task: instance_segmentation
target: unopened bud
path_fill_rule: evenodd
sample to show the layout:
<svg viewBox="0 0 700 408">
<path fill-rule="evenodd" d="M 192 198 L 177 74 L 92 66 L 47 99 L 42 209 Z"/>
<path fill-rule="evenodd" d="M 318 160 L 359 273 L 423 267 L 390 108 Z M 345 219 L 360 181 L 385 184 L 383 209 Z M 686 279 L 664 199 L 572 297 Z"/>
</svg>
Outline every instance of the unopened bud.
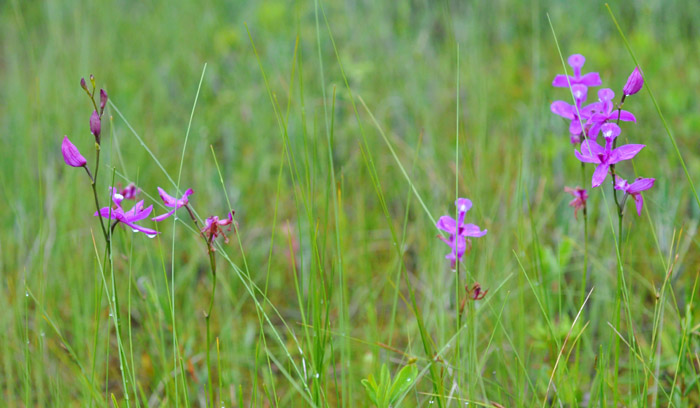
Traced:
<svg viewBox="0 0 700 408">
<path fill-rule="evenodd" d="M 623 95 L 627 96 L 635 94 L 640 91 L 643 86 L 644 81 L 641 73 L 638 67 L 636 67 L 630 75 L 626 83 L 623 88 Z"/>
<path fill-rule="evenodd" d="M 75 167 L 82 167 L 86 165 L 86 159 L 81 155 L 76 146 L 71 143 L 67 136 L 64 136 L 61 148 L 62 153 L 65 163 L 70 166 Z"/>
<path fill-rule="evenodd" d="M 108 98 L 108 96 L 104 89 L 100 89 L 100 117 L 104 111 Z"/>
<path fill-rule="evenodd" d="M 90 130 L 95 137 L 96 143 L 98 144 L 100 143 L 101 123 L 100 117 L 97 111 L 93 111 L 93 112 L 90 118 Z"/>
</svg>

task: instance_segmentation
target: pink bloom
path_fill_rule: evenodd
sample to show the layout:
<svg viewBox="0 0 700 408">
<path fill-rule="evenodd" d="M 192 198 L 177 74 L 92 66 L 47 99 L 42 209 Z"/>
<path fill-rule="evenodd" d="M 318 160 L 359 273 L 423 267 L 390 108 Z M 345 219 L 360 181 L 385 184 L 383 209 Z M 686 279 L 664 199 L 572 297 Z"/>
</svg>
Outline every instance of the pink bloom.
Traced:
<svg viewBox="0 0 700 408">
<path fill-rule="evenodd" d="M 643 198 L 641 194 L 642 191 L 645 191 L 653 187 L 655 180 L 654 178 L 637 178 L 631 185 L 625 180 L 618 177 L 615 185 L 615 189 L 623 191 L 627 194 L 632 196 L 635 201 L 638 215 L 641 215 L 641 211 L 643 207 Z"/>
<path fill-rule="evenodd" d="M 182 197 L 178 199 L 167 194 L 162 188 L 158 187 L 159 194 L 164 203 L 165 206 L 173 209 L 167 213 L 161 215 L 153 218 L 151 220 L 159 222 L 166 219 L 175 213 L 177 209 L 187 205 L 189 203 L 188 198 L 189 195 L 193 194 L 193 189 L 187 189 Z"/>
<path fill-rule="evenodd" d="M 67 136 L 64 136 L 62 143 L 61 149 L 64 160 L 67 165 L 74 167 L 84 167 L 87 163 L 86 159 L 82 156 L 75 145 L 71 143 Z"/>
<path fill-rule="evenodd" d="M 472 202 L 468 199 L 464 198 L 460 198 L 455 201 L 458 211 L 458 219 L 456 220 L 449 216 L 442 216 L 436 223 L 437 228 L 449 234 L 449 240 L 441 235 L 437 237 L 450 246 L 452 250 L 445 258 L 450 260 L 453 267 L 458 259 L 461 259 L 467 249 L 468 243 L 467 237 L 480 237 L 486 234 L 488 230 L 481 230 L 476 224 L 464 224 L 464 220 L 467 212 L 472 206 Z"/>
<path fill-rule="evenodd" d="M 578 187 L 574 188 L 566 187 L 564 189 L 565 192 L 573 195 L 574 199 L 569 202 L 569 206 L 573 207 L 575 212 L 575 216 L 577 219 L 577 214 L 580 209 L 585 209 L 586 203 L 588 197 L 587 190 Z"/>
<path fill-rule="evenodd" d="M 632 159 L 646 145 L 636 144 L 631 144 L 620 146 L 614 149 L 612 148 L 613 140 L 620 134 L 620 127 L 613 123 L 606 123 L 601 128 L 606 140 L 605 149 L 590 139 L 585 140 L 581 145 L 581 152 L 575 150 L 576 156 L 581 162 L 598 164 L 592 178 L 592 186 L 597 187 L 601 185 L 606 177 L 610 166 L 624 160 Z"/>
<path fill-rule="evenodd" d="M 121 194 L 115 192 L 115 188 L 112 188 L 112 199 L 114 203 L 114 207 L 104 207 L 94 214 L 96 216 L 100 216 L 109 219 L 113 219 L 130 227 L 135 232 L 143 232 L 150 238 L 155 237 L 159 232 L 154 230 L 142 227 L 136 224 L 135 223 L 148 217 L 153 208 L 152 205 L 144 209 L 143 206 L 144 200 L 138 202 L 128 211 L 124 211 L 121 205 L 124 198 Z"/>
<path fill-rule="evenodd" d="M 568 76 L 568 81 L 566 75 L 557 75 L 552 82 L 552 86 L 557 87 L 569 87 L 569 82 L 573 85 L 579 84 L 591 87 L 599 86 L 603 83 L 598 73 L 596 72 L 591 72 L 581 76 L 581 70 L 585 62 L 585 57 L 580 54 L 574 54 L 568 58 L 568 63 L 573 69 L 573 76 Z"/>
</svg>

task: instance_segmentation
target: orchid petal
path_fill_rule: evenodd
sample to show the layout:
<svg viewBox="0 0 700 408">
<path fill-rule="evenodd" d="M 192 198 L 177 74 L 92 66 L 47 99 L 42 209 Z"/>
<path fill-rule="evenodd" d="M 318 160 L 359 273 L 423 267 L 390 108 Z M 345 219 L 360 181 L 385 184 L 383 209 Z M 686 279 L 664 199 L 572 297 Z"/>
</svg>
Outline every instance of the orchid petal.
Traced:
<svg viewBox="0 0 700 408">
<path fill-rule="evenodd" d="M 150 237 L 157 235 L 159 232 L 155 230 L 143 227 L 128 221 L 121 221 L 125 224 L 131 228 L 135 231 L 141 232 L 145 234 Z"/>
<path fill-rule="evenodd" d="M 155 217 L 150 220 L 158 222 L 165 220 L 166 219 L 175 213 L 177 209 L 176 208 L 166 213 L 159 216 Z"/>
<path fill-rule="evenodd" d="M 610 164 L 614 164 L 621 161 L 631 159 L 645 147 L 645 145 L 637 144 L 629 144 L 618 147 L 612 151 L 609 161 Z"/>
<path fill-rule="evenodd" d="M 634 197 L 637 210 L 639 216 L 641 216 L 641 212 L 643 207 L 644 200 L 641 194 L 633 194 L 633 198 Z"/>
<path fill-rule="evenodd" d="M 636 119 L 634 115 L 628 111 L 622 110 L 618 113 L 614 111 L 611 115 L 614 120 L 617 120 L 619 115 L 619 120 L 622 121 L 631 122 L 635 122 L 636 124 Z"/>
<path fill-rule="evenodd" d="M 436 227 L 441 230 L 445 231 L 453 235 L 456 231 L 456 220 L 449 216 L 443 216 L 441 217 L 440 217 L 436 224 Z"/>
<path fill-rule="evenodd" d="M 653 187 L 655 180 L 654 178 L 640 178 L 630 184 L 627 190 L 628 194 L 638 194 L 639 192 L 647 190 Z"/>
<path fill-rule="evenodd" d="M 591 72 L 582 76 L 579 81 L 580 84 L 585 85 L 589 87 L 594 87 L 599 86 L 602 84 L 602 80 L 597 72 Z"/>
<path fill-rule="evenodd" d="M 474 237 L 480 237 L 485 236 L 487 232 L 486 228 L 485 230 L 481 230 L 477 225 L 473 224 L 465 224 L 462 231 L 461 235 L 465 236 Z"/>
<path fill-rule="evenodd" d="M 552 83 L 553 88 L 554 87 L 567 87 L 569 86 L 569 82 L 566 75 L 556 75 Z"/>
<path fill-rule="evenodd" d="M 157 188 L 160 196 L 165 206 L 170 207 L 174 207 L 177 205 L 177 201 L 178 201 L 176 198 L 171 196 L 165 192 L 162 188 L 158 187 Z"/>
<path fill-rule="evenodd" d="M 600 164 L 596 169 L 594 172 L 592 179 L 592 187 L 597 187 L 601 185 L 605 179 L 607 175 L 609 167 L 609 165 L 607 164 Z"/>
<path fill-rule="evenodd" d="M 555 114 L 565 118 L 571 120 L 575 118 L 575 108 L 574 106 L 563 101 L 554 101 L 550 106 L 550 110 Z"/>
</svg>

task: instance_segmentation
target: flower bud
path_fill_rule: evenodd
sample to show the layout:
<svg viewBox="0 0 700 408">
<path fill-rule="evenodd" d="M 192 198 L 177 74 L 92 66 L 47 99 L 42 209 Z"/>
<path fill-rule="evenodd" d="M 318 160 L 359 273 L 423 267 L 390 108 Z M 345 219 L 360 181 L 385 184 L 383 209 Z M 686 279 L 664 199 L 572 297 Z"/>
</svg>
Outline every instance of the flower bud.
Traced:
<svg viewBox="0 0 700 408">
<path fill-rule="evenodd" d="M 67 136 L 64 136 L 61 148 L 62 153 L 65 163 L 70 166 L 75 167 L 84 167 L 87 163 L 86 159 L 81 155 L 76 146 L 71 143 Z"/>
<path fill-rule="evenodd" d="M 104 89 L 100 89 L 100 114 L 101 116 L 104 111 L 104 109 L 106 105 L 108 98 L 108 96 Z"/>
<path fill-rule="evenodd" d="M 90 81 L 94 90 L 95 87 L 95 79 L 93 74 L 92 73 L 89 77 Z"/>
<path fill-rule="evenodd" d="M 93 111 L 93 112 L 90 118 L 90 130 L 95 137 L 96 143 L 100 144 L 101 121 L 99 115 L 97 111 Z"/>
<path fill-rule="evenodd" d="M 89 91 L 88 90 L 85 78 L 83 76 L 80 81 L 80 85 L 85 91 Z"/>
<path fill-rule="evenodd" d="M 644 81 L 641 73 L 638 67 L 636 67 L 630 75 L 626 83 L 623 88 L 623 95 L 627 96 L 635 94 L 640 91 L 643 86 Z"/>
</svg>

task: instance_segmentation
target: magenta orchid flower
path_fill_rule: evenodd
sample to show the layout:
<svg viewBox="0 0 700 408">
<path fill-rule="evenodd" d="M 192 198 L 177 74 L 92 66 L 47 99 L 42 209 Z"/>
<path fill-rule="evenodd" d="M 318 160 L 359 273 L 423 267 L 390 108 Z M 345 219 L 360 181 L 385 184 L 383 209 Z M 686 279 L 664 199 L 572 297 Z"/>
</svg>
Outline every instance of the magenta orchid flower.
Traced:
<svg viewBox="0 0 700 408">
<path fill-rule="evenodd" d="M 590 130 L 587 135 L 594 140 L 596 139 L 602 125 L 609 121 L 617 121 L 617 120 L 636 123 L 636 119 L 632 113 L 624 110 L 616 110 L 613 101 L 615 94 L 610 88 L 599 89 L 598 95 L 599 97 L 599 102 L 595 105 L 597 112 L 594 112 L 590 117 L 586 126 L 590 126 Z"/>
<path fill-rule="evenodd" d="M 152 229 L 142 227 L 136 224 L 135 223 L 148 217 L 153 209 L 152 205 L 144 209 L 143 206 L 144 200 L 137 202 L 129 211 L 124 211 L 121 204 L 125 197 L 118 193 L 112 187 L 112 200 L 115 204 L 114 207 L 104 207 L 94 214 L 96 216 L 100 216 L 104 218 L 116 220 L 130 227 L 135 232 L 141 232 L 145 234 L 150 238 L 155 237 L 159 232 Z"/>
<path fill-rule="evenodd" d="M 70 166 L 75 167 L 85 167 L 87 163 L 86 159 L 81 154 L 75 145 L 65 136 L 62 142 L 61 150 L 65 163 Z"/>
<path fill-rule="evenodd" d="M 569 83 L 572 85 L 581 84 L 590 87 L 600 86 L 602 84 L 602 80 L 597 72 L 591 72 L 581 76 L 581 70 L 585 62 L 585 57 L 580 54 L 575 54 L 568 57 L 568 62 L 573 70 L 573 76 L 561 75 L 556 75 L 552 83 L 552 86 L 557 87 L 569 87 Z"/>
<path fill-rule="evenodd" d="M 212 216 L 207 218 L 205 223 L 205 227 L 201 231 L 202 235 L 206 238 L 211 250 L 215 250 L 212 244 L 214 239 L 221 235 L 224 237 L 224 242 L 228 244 L 228 238 L 224 232 L 223 227 L 233 224 L 233 216 L 234 212 L 233 211 L 228 214 L 228 218 L 220 220 L 218 216 Z M 230 231 L 231 227 L 226 230 Z"/>
<path fill-rule="evenodd" d="M 466 214 L 472 206 L 472 202 L 468 199 L 464 198 L 460 198 L 455 201 L 458 211 L 458 219 L 456 220 L 449 216 L 442 216 L 436 223 L 437 228 L 449 234 L 449 239 L 439 235 L 438 237 L 452 248 L 452 251 L 446 255 L 446 259 L 450 260 L 453 267 L 455 266 L 457 260 L 461 260 L 468 247 L 468 242 L 467 237 L 480 237 L 486 234 L 488 230 L 481 230 L 476 224 L 463 224 Z"/>
<path fill-rule="evenodd" d="M 607 176 L 610 166 L 624 160 L 632 159 L 646 145 L 636 144 L 631 144 L 620 146 L 614 149 L 612 147 L 614 139 L 620 134 L 620 130 L 619 126 L 613 123 L 607 123 L 602 125 L 601 129 L 606 140 L 606 144 L 604 148 L 599 145 L 594 141 L 588 139 L 581 143 L 581 152 L 575 150 L 576 158 L 583 162 L 598 164 L 592 178 L 592 186 L 597 187 L 601 185 Z"/>
<path fill-rule="evenodd" d="M 654 178 L 637 178 L 634 182 L 630 184 L 625 180 L 621 178 L 617 178 L 615 186 L 615 189 L 620 190 L 634 198 L 636 205 L 638 215 L 640 215 L 643 207 L 643 198 L 640 192 L 648 190 L 653 187 L 655 180 Z"/>
<path fill-rule="evenodd" d="M 566 187 L 564 189 L 566 193 L 572 194 L 574 198 L 570 201 L 568 205 L 574 208 L 574 213 L 576 219 L 577 217 L 578 210 L 585 209 L 588 196 L 587 191 L 579 187 L 574 188 Z"/>
<path fill-rule="evenodd" d="M 158 187 L 158 192 L 166 207 L 174 208 L 172 210 L 166 213 L 151 219 L 158 222 L 162 221 L 166 219 L 175 213 L 177 209 L 187 205 L 189 203 L 188 198 L 189 195 L 193 194 L 193 189 L 187 189 L 182 197 L 178 199 L 167 194 L 162 188 Z"/>
</svg>

